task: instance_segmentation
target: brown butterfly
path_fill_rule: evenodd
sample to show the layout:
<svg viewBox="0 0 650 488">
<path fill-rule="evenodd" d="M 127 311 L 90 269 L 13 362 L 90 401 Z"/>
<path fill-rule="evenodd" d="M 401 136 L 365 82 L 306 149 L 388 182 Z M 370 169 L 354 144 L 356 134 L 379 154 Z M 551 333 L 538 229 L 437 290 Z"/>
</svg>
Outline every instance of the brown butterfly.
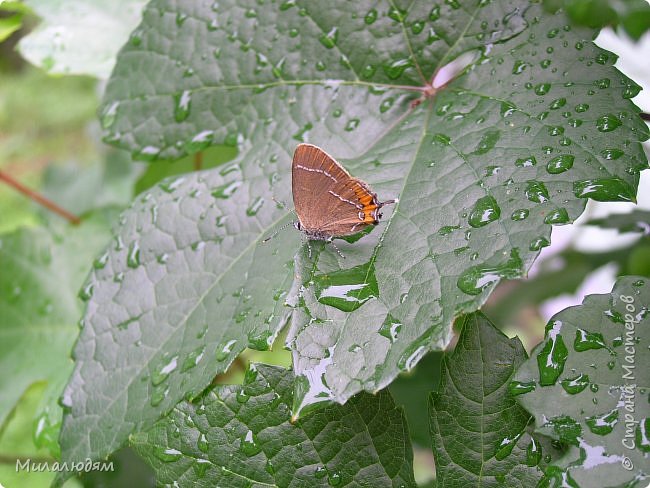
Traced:
<svg viewBox="0 0 650 488">
<path fill-rule="evenodd" d="M 377 196 L 365 182 L 352 176 L 333 158 L 323 150 L 315 145 L 302 143 L 298 145 L 294 153 L 292 168 L 292 191 L 295 210 L 298 220 L 288 224 L 303 232 L 308 240 L 323 240 L 331 243 L 340 255 L 344 257 L 332 242 L 332 238 L 348 236 L 359 232 L 368 226 L 378 224 L 382 216 L 380 210 L 383 206 L 398 202 L 398 199 L 380 202 Z M 275 236 L 282 229 L 278 229 L 274 234 L 262 241 L 266 242 Z M 311 257 L 311 246 L 308 251 Z"/>
</svg>

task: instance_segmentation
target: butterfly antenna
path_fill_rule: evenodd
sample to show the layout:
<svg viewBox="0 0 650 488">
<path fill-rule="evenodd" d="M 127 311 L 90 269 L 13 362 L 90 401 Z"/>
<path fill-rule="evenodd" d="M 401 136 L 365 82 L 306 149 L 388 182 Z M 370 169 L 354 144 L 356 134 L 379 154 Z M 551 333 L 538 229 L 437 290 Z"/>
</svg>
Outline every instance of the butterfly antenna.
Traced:
<svg viewBox="0 0 650 488">
<path fill-rule="evenodd" d="M 295 221 L 291 221 L 277 229 L 273 234 L 263 240 L 262 243 L 266 243 L 267 242 L 278 235 L 279 233 L 285 229 L 290 226 L 295 225 Z"/>
<path fill-rule="evenodd" d="M 386 205 L 398 203 L 399 202 L 399 198 L 394 198 L 396 199 L 389 200 L 382 202 L 378 203 L 380 208 Z"/>
</svg>

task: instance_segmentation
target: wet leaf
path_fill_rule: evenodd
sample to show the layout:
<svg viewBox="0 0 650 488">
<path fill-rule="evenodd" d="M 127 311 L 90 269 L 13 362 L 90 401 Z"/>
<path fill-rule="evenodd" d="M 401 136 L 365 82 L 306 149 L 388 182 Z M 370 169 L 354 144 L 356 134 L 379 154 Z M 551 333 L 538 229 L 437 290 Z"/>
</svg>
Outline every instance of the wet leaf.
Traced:
<svg viewBox="0 0 650 488">
<path fill-rule="evenodd" d="M 290 411 L 294 378 L 291 372 L 281 368 L 263 365 L 251 365 L 243 385 L 214 387 L 193 403 L 182 402 L 166 417 L 159 420 L 150 430 L 132 435 L 129 442 L 156 471 L 158 483 L 167 483 L 179 486 L 357 486 L 365 485 L 414 487 L 411 449 L 405 417 L 386 390 L 375 396 L 364 394 L 356 397 L 344 406 L 337 405 L 327 408 L 318 415 L 290 423 Z"/>
<path fill-rule="evenodd" d="M 106 2 L 91 0 L 62 1 L 58 0 L 29 0 L 24 2 L 43 20 L 34 30 L 22 38 L 19 44 L 19 50 L 24 58 L 52 74 L 84 74 L 104 79 L 108 77 L 115 63 L 115 59 L 119 48 L 127 40 L 129 33 L 139 22 L 142 9 L 146 2 L 142 0 L 125 0 Z"/>
<path fill-rule="evenodd" d="M 532 386 L 518 397 L 519 402 L 535 416 L 536 431 L 560 440 L 576 447 L 574 455 L 565 457 L 546 473 L 555 480 L 571 480 L 577 486 L 621 486 L 634 480 L 641 483 L 648 478 L 647 458 L 650 447 L 647 434 L 650 411 L 647 399 L 649 384 L 646 372 L 650 363 L 648 340 L 650 285 L 647 278 L 629 276 L 618 279 L 611 294 L 587 296 L 580 306 L 568 308 L 554 316 L 548 324 L 545 341 L 533 350 L 530 359 L 520 367 L 515 376 L 515 384 L 527 384 Z M 567 350 L 562 352 L 561 341 Z"/>
<path fill-rule="evenodd" d="M 360 390 L 375 391 L 387 386 L 401 371 L 411 369 L 428 350 L 441 350 L 449 341 L 451 323 L 458 314 L 478 309 L 499 279 L 523 276 L 541 248 L 549 244 L 550 226 L 569 222 L 581 213 L 586 198 L 633 200 L 640 170 L 648 165 L 638 141 L 647 138 L 647 130 L 628 98 L 636 86 L 613 68 L 614 56 L 592 45 L 593 31 L 572 28 L 561 15 L 549 16 L 527 2 L 478 6 L 454 1 L 438 7 L 419 1 L 410 8 L 378 9 L 368 1 L 324 10 L 300 3 L 184 2 L 180 4 L 159 0 L 149 4 L 142 22 L 122 51 L 100 112 L 106 140 L 144 159 L 176 158 L 221 143 L 239 148 L 239 155 L 230 166 L 168 181 L 128 212 L 116 236 L 125 248 L 109 251 L 115 267 L 95 274 L 87 317 L 88 326 L 77 347 L 77 367 L 68 390 L 73 406 L 63 439 L 69 456 L 101 456 L 124 443 L 131 430 L 145 428 L 187 394 L 196 395 L 255 336 L 272 337 L 281 323 L 282 298 L 295 307 L 289 339 L 299 380 L 293 413 L 318 402 L 344 402 Z M 271 201 L 290 201 L 290 158 L 298 141 L 315 142 L 340 159 L 351 172 L 369 182 L 382 200 L 400 197 L 399 204 L 385 209 L 383 223 L 355 243 L 337 242 L 346 259 L 316 243 L 298 253 L 295 269 L 286 264 L 298 249 L 298 235 L 285 231 L 264 247 L 258 243 L 291 218 Z M 476 59 L 463 74 L 420 103 L 413 103 L 439 67 L 470 50 Z M 190 375 L 180 374 L 184 360 L 203 346 L 206 352 Z M 119 430 L 112 426 L 115 417 L 128 419 Z M 619 149 L 624 153 L 613 160 L 605 149 Z M 94 358 L 94 350 L 106 351 L 106 357 Z M 135 345 L 138 340 L 147 345 L 146 353 Z M 223 230 L 218 217 L 229 217 Z M 195 338 L 209 324 L 207 336 Z M 110 394 L 112 403 L 96 401 Z"/>
<path fill-rule="evenodd" d="M 77 228 L 63 227 L 22 229 L 0 236 L 0 351 L 0 367 L 5 372 L 0 378 L 0 425 L 4 424 L 9 414 L 28 387 L 37 382 L 46 382 L 45 398 L 39 410 L 34 439 L 37 446 L 49 448 L 55 454 L 58 450 L 57 439 L 62 413 L 57 401 L 63 386 L 71 372 L 70 350 L 78 333 L 78 323 L 82 310 L 82 304 L 77 295 L 87 271 L 88 263 L 109 238 L 109 220 L 112 213 L 98 214 L 86 220 Z"/>
<path fill-rule="evenodd" d="M 463 327 L 459 341 L 453 353 L 444 355 L 441 384 L 437 391 L 430 396 L 429 413 L 438 485 L 453 487 L 502 485 L 507 486 L 536 486 L 544 474 L 545 456 L 557 457 L 559 453 L 543 436 L 533 435 L 529 424 L 533 417 L 518 404 L 509 386 L 516 369 L 528 358 L 519 338 L 509 339 L 494 327 L 484 315 L 477 313 L 461 319 Z"/>
<path fill-rule="evenodd" d="M 637 209 L 625 214 L 612 214 L 606 217 L 588 220 L 585 225 L 595 225 L 603 228 L 612 229 L 616 229 L 620 232 L 639 232 L 645 235 L 650 235 L 650 211 Z"/>
<path fill-rule="evenodd" d="M 616 2 L 608 0 L 544 0 L 544 7 L 551 11 L 562 8 L 566 11 L 573 22 L 592 27 L 618 26 L 634 39 L 639 40 L 642 35 L 650 29 L 650 7 L 646 1 L 640 0 L 627 0 L 623 2 Z"/>
</svg>

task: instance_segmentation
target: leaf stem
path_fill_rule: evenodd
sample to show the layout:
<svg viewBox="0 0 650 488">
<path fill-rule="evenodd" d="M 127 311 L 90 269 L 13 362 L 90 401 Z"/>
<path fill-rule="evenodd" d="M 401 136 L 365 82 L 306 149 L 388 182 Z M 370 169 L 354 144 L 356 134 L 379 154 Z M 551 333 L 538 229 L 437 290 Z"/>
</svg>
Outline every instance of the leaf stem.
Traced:
<svg viewBox="0 0 650 488">
<path fill-rule="evenodd" d="M 30 199 L 36 202 L 51 211 L 59 215 L 69 221 L 71 224 L 76 225 L 80 224 L 81 220 L 80 218 L 67 211 L 52 201 L 35 191 L 27 187 L 13 178 L 12 176 L 0 170 L 0 181 L 3 181 L 10 186 Z"/>
<path fill-rule="evenodd" d="M 203 154 L 201 151 L 194 154 L 194 170 L 199 172 L 202 168 L 203 158 Z"/>
</svg>

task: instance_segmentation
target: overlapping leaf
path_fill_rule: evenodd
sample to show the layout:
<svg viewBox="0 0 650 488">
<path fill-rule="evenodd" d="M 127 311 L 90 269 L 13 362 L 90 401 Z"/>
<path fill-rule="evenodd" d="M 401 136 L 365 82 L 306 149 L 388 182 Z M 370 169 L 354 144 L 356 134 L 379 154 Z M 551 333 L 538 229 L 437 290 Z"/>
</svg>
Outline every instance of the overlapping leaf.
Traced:
<svg viewBox="0 0 650 488">
<path fill-rule="evenodd" d="M 647 394 L 650 383 L 647 372 L 650 361 L 650 351 L 648 347 L 650 284 L 646 278 L 628 276 L 620 279 L 610 294 L 587 296 L 582 305 L 564 310 L 552 318 L 547 327 L 546 339 L 532 352 L 531 357 L 517 372 L 511 389 L 520 394 L 518 401 L 535 416 L 536 431 L 556 438 L 576 447 L 575 455 L 564 459 L 547 474 L 572 486 L 642 486 L 649 476 L 648 467 L 650 444 L 648 435 L 650 411 Z"/>
<path fill-rule="evenodd" d="M 32 32 L 22 38 L 19 47 L 21 54 L 32 63 L 52 73 L 61 74 L 85 74 L 105 79 L 109 76 L 115 62 L 115 58 L 120 47 L 127 39 L 130 32 L 139 22 L 141 10 L 146 2 L 142 0 L 125 0 L 106 2 L 90 0 L 59 1 L 45 0 L 29 0 L 25 2 L 42 18 L 42 23 Z"/>
<path fill-rule="evenodd" d="M 41 411 L 36 441 L 57 452 L 56 440 L 62 412 L 56 403 L 61 390 L 71 371 L 70 351 L 78 332 L 78 323 L 83 304 L 76 296 L 87 273 L 87 265 L 110 237 L 108 216 L 96 214 L 77 229 L 53 230 L 43 228 L 21 229 L 0 238 L 0 348 L 0 367 L 4 373 L 0 378 L 0 424 L 4 423 L 9 413 L 29 386 L 37 382 L 47 382 L 46 401 Z"/>
<path fill-rule="evenodd" d="M 290 422 L 294 378 L 292 373 L 279 367 L 252 365 L 242 386 L 217 386 L 195 403 L 182 402 L 170 415 L 157 422 L 150 430 L 132 436 L 130 442 L 156 471 L 158 483 L 168 483 L 177 486 L 226 486 L 230 487 L 261 486 L 339 486 L 414 487 L 411 449 L 406 422 L 401 409 L 396 408 L 388 392 L 384 391 L 376 396 L 365 394 L 357 397 L 344 406 L 332 406 L 313 416 L 294 423 Z"/>
<path fill-rule="evenodd" d="M 465 317 L 461 336 L 453 354 L 446 356 L 443 362 L 443 377 L 440 387 L 430 398 L 429 411 L 438 487 L 493 486 L 499 485 L 528 487 L 538 485 L 544 474 L 544 457 L 557 456 L 558 452 L 550 447 L 550 442 L 539 435 L 532 436 L 528 425 L 532 418 L 516 401 L 508 390 L 508 385 L 517 368 L 526 360 L 526 353 L 518 338 L 509 339 L 492 325 L 481 313 Z"/>
<path fill-rule="evenodd" d="M 438 349 L 447 344 L 450 324 L 459 313 L 478 308 L 499 278 L 522 275 L 549 238 L 551 224 L 567 223 L 581 212 L 585 198 L 633 200 L 639 170 L 647 165 L 638 141 L 646 138 L 646 130 L 628 99 L 640 89 L 611 66 L 615 57 L 591 45 L 592 32 L 572 29 L 561 16 L 547 16 L 529 3 L 480 5 L 449 2 L 445 5 L 360 2 L 338 4 L 327 9 L 291 0 L 280 4 L 252 2 L 178 3 L 153 1 L 118 60 L 101 114 L 107 140 L 148 159 L 175 157 L 218 143 L 237 144 L 241 152 L 233 165 L 169 181 L 141 198 L 126 214 L 114 248 L 108 250 L 106 268 L 94 273 L 86 323 L 77 350 L 77 367 L 66 394 L 72 408 L 62 440 L 68 457 L 103 455 L 123 443 L 132 429 L 145 428 L 189 392 L 196 394 L 254 337 L 273 337 L 280 325 L 282 294 L 294 280 L 291 344 L 300 381 L 295 410 L 322 400 L 343 402 L 359 391 L 384 388 L 402 369 L 410 369 L 428 349 Z M 383 224 L 357 242 L 339 245 L 346 259 L 318 245 L 299 254 L 295 271 L 286 264 L 298 248 L 298 237 L 288 231 L 262 247 L 259 241 L 290 218 L 269 200 L 290 200 L 289 163 L 294 145 L 302 140 L 317 143 L 343 160 L 351 172 L 369 181 L 383 200 L 400 196 L 400 203 L 386 210 Z M 447 60 L 479 48 L 478 60 L 464 74 L 420 104 L 412 103 L 425 83 Z M 179 374 L 185 361 L 191 374 Z"/>
</svg>

